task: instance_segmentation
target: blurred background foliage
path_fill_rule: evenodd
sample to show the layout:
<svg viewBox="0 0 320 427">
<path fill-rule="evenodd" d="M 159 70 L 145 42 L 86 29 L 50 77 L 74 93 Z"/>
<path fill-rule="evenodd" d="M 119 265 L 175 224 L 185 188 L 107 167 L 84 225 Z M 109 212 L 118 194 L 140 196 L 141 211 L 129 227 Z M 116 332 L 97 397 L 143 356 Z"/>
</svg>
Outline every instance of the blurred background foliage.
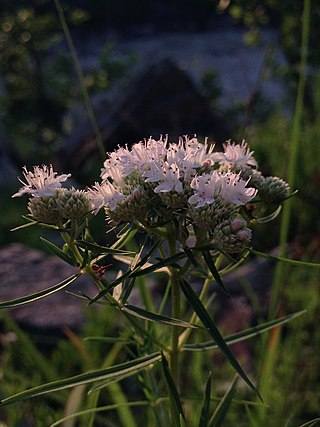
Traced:
<svg viewBox="0 0 320 427">
<path fill-rule="evenodd" d="M 168 31 L 210 31 L 223 13 L 232 18 L 232 24 L 246 28 L 245 38 L 249 45 L 258 44 L 264 28 L 274 27 L 280 36 L 281 49 L 289 63 L 277 71 L 269 64 L 287 91 L 286 105 L 273 105 L 258 97 L 252 104 L 234 105 L 223 111 L 227 121 L 232 116 L 231 137 L 236 140 L 247 139 L 265 174 L 286 177 L 292 126 L 292 113 L 296 96 L 303 0 L 236 0 L 215 2 L 211 0 L 150 0 L 130 1 L 71 0 L 63 4 L 67 22 L 73 34 L 100 31 L 106 28 L 115 29 L 128 36 L 137 30 Z M 74 70 L 74 65 L 66 47 L 60 21 L 51 0 L 0 0 L 0 105 L 1 123 L 0 136 L 11 160 L 17 167 L 54 161 L 59 156 L 62 136 L 72 134 L 78 124 L 68 121 L 68 111 L 81 102 L 81 89 Z M 284 286 L 284 311 L 291 312 L 307 308 L 307 315 L 291 324 L 284 331 L 281 344 L 281 353 L 271 382 L 274 392 L 271 396 L 268 426 L 298 427 L 302 423 L 318 416 L 320 395 L 319 360 L 319 274 L 318 270 L 297 269 L 292 267 L 287 270 Z M 72 375 L 96 365 L 105 355 L 105 349 L 76 347 L 85 335 L 111 335 L 116 327 L 111 313 L 105 310 L 102 318 L 89 311 L 85 330 L 79 333 L 79 339 L 57 340 L 52 348 L 45 347 L 45 337 L 33 336 L 33 341 L 8 317 L 2 317 L 3 330 L 0 335 L 1 352 L 0 361 L 1 369 L 9 373 L 2 387 L 2 394 L 7 395 L 57 377 Z M 296 187 L 300 191 L 296 197 L 289 238 L 294 247 L 294 255 L 300 259 L 319 262 L 320 222 L 319 214 L 320 146 L 320 74 L 319 70 L 320 52 L 318 37 L 320 22 L 320 3 L 312 1 L 307 81 Z M 0 245 L 18 241 L 44 249 L 39 240 L 42 231 L 33 228 L 21 233 L 11 233 L 10 228 L 21 224 L 21 212 L 25 212 L 25 200 L 9 199 L 18 186 L 0 192 L 0 205 L 5 207 L 0 218 Z M 42 400 L 23 403 L 21 409 L 13 408 L 6 413 L 9 426 L 36 425 L 42 427 L 63 414 L 65 396 L 55 395 Z M 107 44 L 100 53 L 99 68 L 85 70 L 86 89 L 92 97 L 110 90 L 118 79 L 128 76 L 130 63 L 114 60 L 112 46 Z M 212 108 L 220 108 L 221 87 L 213 68 L 203 75 L 201 90 Z M 277 247 L 279 221 L 253 232 L 256 249 L 267 250 Z M 248 419 L 243 407 L 234 405 L 228 416 L 228 425 L 248 427 Z M 201 362 L 195 359 L 192 382 L 201 388 L 205 381 Z M 251 295 L 258 319 L 265 315 L 266 303 Z M 257 370 L 260 341 L 252 349 L 253 371 Z M 97 425 L 115 425 L 117 418 L 115 414 L 107 420 L 99 416 Z M 215 374 L 223 382 L 225 377 L 220 365 Z M 102 235 L 104 222 L 102 218 L 96 235 Z M 37 371 L 33 370 L 35 360 L 41 368 Z M 114 399 L 111 392 L 104 399 Z M 244 391 L 240 397 L 248 397 Z"/>
</svg>

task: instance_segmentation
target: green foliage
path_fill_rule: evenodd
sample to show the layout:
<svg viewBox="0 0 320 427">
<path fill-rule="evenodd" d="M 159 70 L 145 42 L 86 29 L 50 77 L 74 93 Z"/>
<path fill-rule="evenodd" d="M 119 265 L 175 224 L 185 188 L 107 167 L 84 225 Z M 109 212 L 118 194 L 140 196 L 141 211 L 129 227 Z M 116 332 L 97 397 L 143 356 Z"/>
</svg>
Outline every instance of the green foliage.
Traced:
<svg viewBox="0 0 320 427">
<path fill-rule="evenodd" d="M 266 25 L 272 25 L 280 31 L 281 39 L 281 44 L 291 64 L 296 67 L 299 61 L 300 56 L 301 36 L 301 19 L 303 8 L 303 1 L 299 0 L 285 0 L 280 2 L 276 0 L 235 0 L 230 2 L 229 11 L 230 15 L 236 20 L 242 23 L 248 28 L 247 41 L 253 44 L 259 42 L 260 30 Z M 320 23 L 320 8 L 316 1 L 312 4 L 311 22 L 310 29 L 311 31 L 309 63 L 315 66 L 319 65 L 320 59 L 318 44 L 318 33 L 317 29 Z M 297 73 L 297 67 L 293 70 Z"/>
<path fill-rule="evenodd" d="M 60 148 L 60 139 L 62 134 L 72 132 L 74 124 L 66 120 L 66 115 L 75 100 L 80 100 L 81 89 L 75 77 L 74 65 L 68 52 L 64 51 L 63 42 L 64 37 L 59 19 L 52 2 L 47 0 L 32 3 L 21 1 L 14 5 L 9 1 L 3 1 L 1 5 L 3 12 L 0 19 L 0 74 L 3 80 L 4 95 L 2 96 L 0 106 L 4 131 L 9 136 L 11 143 L 11 149 L 21 162 L 37 164 L 40 157 L 42 162 L 51 161 Z M 112 47 L 107 43 L 101 51 L 99 68 L 86 70 L 84 82 L 90 94 L 100 93 L 108 88 L 113 80 L 123 76 L 128 65 L 112 59 Z M 66 6 L 66 10 L 68 23 L 74 27 L 81 25 L 90 18 L 84 10 Z"/>
</svg>

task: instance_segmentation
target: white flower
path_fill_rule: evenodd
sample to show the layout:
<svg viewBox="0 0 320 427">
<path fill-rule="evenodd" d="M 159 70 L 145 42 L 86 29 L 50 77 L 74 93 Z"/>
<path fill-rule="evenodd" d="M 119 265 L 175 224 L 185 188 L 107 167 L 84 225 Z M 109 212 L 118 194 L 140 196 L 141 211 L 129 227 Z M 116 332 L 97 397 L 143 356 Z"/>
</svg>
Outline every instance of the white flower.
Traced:
<svg viewBox="0 0 320 427">
<path fill-rule="evenodd" d="M 87 189 L 87 195 L 90 201 L 92 209 L 96 215 L 100 209 L 106 206 L 112 211 L 116 209 L 118 203 L 124 201 L 125 197 L 122 193 L 118 192 L 115 188 L 109 181 L 106 181 L 101 184 L 97 183 L 91 188 Z"/>
<path fill-rule="evenodd" d="M 221 164 L 229 166 L 247 166 L 256 167 L 257 163 L 253 156 L 253 151 L 250 150 L 247 144 L 243 139 L 241 145 L 239 144 L 231 143 L 231 139 L 224 145 L 224 153 L 216 153 L 217 159 Z"/>
<path fill-rule="evenodd" d="M 167 151 L 166 146 L 167 142 L 167 138 L 163 139 L 162 137 L 157 141 L 150 137 L 149 139 L 133 145 L 131 149 L 121 147 L 113 153 L 109 153 L 109 158 L 104 163 L 104 167 L 101 171 L 101 177 L 103 181 L 111 177 L 112 169 L 113 171 L 115 167 L 123 177 L 130 175 L 134 170 L 138 170 L 141 173 L 149 169 L 151 164 L 154 162 L 160 162 L 164 161 Z"/>
<path fill-rule="evenodd" d="M 247 188 L 246 186 L 250 180 L 246 181 L 240 177 L 240 174 L 236 174 L 232 172 L 228 172 L 221 176 L 220 187 L 220 193 L 221 197 L 227 201 L 236 205 L 243 205 L 253 199 L 257 193 L 257 190 L 251 187 Z"/>
<path fill-rule="evenodd" d="M 168 162 L 164 162 L 162 165 L 155 163 L 150 166 L 150 169 L 143 174 L 144 177 L 147 177 L 144 182 L 160 182 L 158 186 L 153 190 L 157 193 L 164 192 L 169 192 L 173 190 L 177 192 L 183 192 L 183 186 L 180 180 L 180 172 L 178 166 L 175 164 L 169 164 Z"/>
<path fill-rule="evenodd" d="M 211 174 L 205 174 L 194 177 L 190 184 L 191 188 L 195 190 L 195 193 L 188 199 L 188 203 L 196 205 L 195 208 L 203 207 L 207 204 L 212 204 L 215 200 L 215 194 L 216 190 L 219 186 L 219 175 L 215 172 Z"/>
<path fill-rule="evenodd" d="M 24 165 L 23 170 L 23 174 L 26 181 L 27 182 L 23 182 L 20 178 L 19 180 L 24 186 L 16 193 L 11 197 L 19 197 L 24 194 L 28 193 L 35 197 L 50 196 L 53 194 L 56 189 L 61 188 L 61 183 L 67 180 L 72 174 L 57 175 L 57 172 L 54 172 L 52 165 L 48 166 L 44 165 L 42 167 L 34 166 L 34 171 L 32 172 L 28 171 Z"/>
</svg>

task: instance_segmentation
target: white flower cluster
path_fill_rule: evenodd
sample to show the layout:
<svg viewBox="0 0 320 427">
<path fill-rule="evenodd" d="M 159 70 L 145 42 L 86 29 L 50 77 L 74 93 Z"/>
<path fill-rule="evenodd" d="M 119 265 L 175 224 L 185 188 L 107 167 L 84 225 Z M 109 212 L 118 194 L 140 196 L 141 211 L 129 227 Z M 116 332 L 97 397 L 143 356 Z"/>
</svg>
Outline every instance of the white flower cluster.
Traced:
<svg viewBox="0 0 320 427">
<path fill-rule="evenodd" d="M 244 180 L 240 173 L 236 173 L 231 170 L 219 170 L 220 165 L 240 165 L 246 168 L 250 168 L 257 165 L 244 141 L 241 145 L 228 141 L 224 146 L 224 152 L 214 152 L 214 145 L 200 143 L 196 137 L 190 139 L 186 136 L 179 139 L 179 143 L 168 143 L 167 137 L 159 140 L 151 139 L 136 144 L 130 149 L 121 147 L 114 152 L 110 153 L 101 172 L 102 183 L 95 183 L 93 188 L 89 190 L 88 194 L 95 212 L 105 206 L 111 211 L 115 211 L 119 205 L 127 200 L 132 194 L 128 194 L 127 187 L 132 175 L 139 175 L 138 186 L 139 190 L 144 189 L 149 182 L 154 193 L 159 194 L 163 193 L 188 194 L 187 203 L 197 208 L 213 204 L 218 196 L 235 205 L 244 205 L 255 197 L 257 190 L 248 186 L 248 180 Z"/>
<path fill-rule="evenodd" d="M 167 137 L 156 140 L 151 138 L 135 144 L 131 148 L 121 147 L 109 154 L 101 171 L 101 181 L 84 190 L 62 188 L 62 183 L 68 179 L 70 174 L 58 175 L 51 166 L 35 166 L 32 173 L 23 167 L 25 181 L 19 180 L 24 185 L 13 197 L 29 194 L 30 198 L 28 208 L 33 219 L 50 224 L 60 224 L 66 221 L 80 221 L 91 212 L 97 214 L 101 209 L 105 210 L 108 220 L 116 224 L 136 221 L 146 227 L 157 227 L 173 221 L 177 229 L 178 239 L 182 241 L 189 234 L 190 225 L 201 242 L 213 242 L 218 250 L 239 251 L 248 244 L 251 238 L 251 230 L 247 228 L 247 222 L 242 217 L 240 208 L 253 200 L 258 195 L 266 204 L 273 205 L 281 203 L 289 194 L 289 188 L 286 182 L 276 177 L 264 177 L 257 169 L 257 165 L 252 152 L 244 141 L 240 144 L 228 141 L 223 145 L 223 151 L 214 151 L 214 144 L 209 144 L 206 138 L 204 145 L 195 137 L 183 136 L 176 142 L 169 142 Z"/>
</svg>

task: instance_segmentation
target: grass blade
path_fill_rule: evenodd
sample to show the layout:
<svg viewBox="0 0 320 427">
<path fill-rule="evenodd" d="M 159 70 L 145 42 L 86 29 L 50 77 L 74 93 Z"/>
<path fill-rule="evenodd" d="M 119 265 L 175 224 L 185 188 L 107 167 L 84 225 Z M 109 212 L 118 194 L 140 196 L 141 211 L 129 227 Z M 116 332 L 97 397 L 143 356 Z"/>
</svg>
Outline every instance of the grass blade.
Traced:
<svg viewBox="0 0 320 427">
<path fill-rule="evenodd" d="M 200 300 L 187 281 L 181 278 L 181 287 L 187 299 L 193 307 L 197 315 L 209 332 L 221 351 L 222 351 L 227 358 L 229 362 L 233 367 L 239 375 L 247 384 L 252 390 L 256 392 L 260 399 L 262 399 L 259 393 L 253 384 L 247 376 L 238 362 L 227 345 L 225 341 L 217 328 L 210 317 L 207 311 Z"/>
<path fill-rule="evenodd" d="M 129 374 L 129 372 L 133 375 L 143 368 L 160 361 L 161 357 L 159 353 L 154 353 L 149 355 L 141 357 L 132 361 L 126 362 L 107 368 L 95 371 L 88 372 L 64 379 L 55 381 L 42 385 L 23 391 L 4 399 L 0 403 L 2 405 L 7 405 L 49 393 L 84 384 L 88 384 L 97 381 L 111 379 L 122 376 L 125 374 Z"/>
<path fill-rule="evenodd" d="M 132 407 L 139 406 L 146 406 L 150 405 L 150 402 L 146 401 L 136 401 L 132 402 L 129 402 L 121 404 L 112 404 L 95 408 L 92 408 L 84 410 L 71 414 L 60 419 L 51 424 L 49 427 L 55 427 L 64 423 L 64 422 L 74 418 L 94 413 L 105 412 L 112 410 L 114 410 L 122 406 Z"/>
<path fill-rule="evenodd" d="M 15 307 L 29 303 L 48 296 L 56 292 L 57 292 L 66 287 L 78 278 L 81 274 L 80 272 L 73 275 L 61 282 L 51 287 L 46 289 L 26 296 L 19 298 L 3 302 L 0 303 L 0 309 L 3 309 Z"/>
<path fill-rule="evenodd" d="M 224 338 L 225 342 L 230 345 L 239 342 L 244 341 L 276 327 L 278 327 L 296 318 L 301 315 L 306 313 L 306 309 L 298 312 L 284 316 L 278 319 L 273 320 L 244 330 L 240 332 L 230 335 Z M 210 350 L 219 348 L 215 341 L 209 341 L 201 343 L 193 344 L 188 344 L 183 347 L 183 350 L 188 351 L 199 351 Z"/>
<path fill-rule="evenodd" d="M 172 421 L 174 427 L 181 427 L 180 420 L 180 416 L 184 417 L 179 395 L 175 385 L 169 369 L 167 361 L 163 353 L 161 359 L 163 372 L 166 383 L 169 399 L 171 404 L 172 412 Z"/>
<path fill-rule="evenodd" d="M 317 419 L 314 419 L 306 423 L 303 423 L 305 424 L 298 426 L 301 427 L 315 427 L 320 426 L 320 418 L 315 418 Z"/>
<path fill-rule="evenodd" d="M 209 419 L 210 402 L 211 394 L 211 383 L 212 373 L 210 372 L 206 385 L 204 397 L 200 416 L 199 427 L 208 427 Z"/>
<path fill-rule="evenodd" d="M 236 375 L 233 380 L 229 388 L 226 392 L 215 411 L 211 418 L 209 422 L 209 427 L 221 427 L 233 398 L 235 392 L 238 379 L 238 375 Z"/>
<path fill-rule="evenodd" d="M 148 321 L 174 326 L 185 328 L 199 328 L 198 326 L 182 320 L 171 317 L 160 315 L 143 309 L 132 305 L 125 305 L 123 309 L 125 311 L 132 315 Z"/>
</svg>

